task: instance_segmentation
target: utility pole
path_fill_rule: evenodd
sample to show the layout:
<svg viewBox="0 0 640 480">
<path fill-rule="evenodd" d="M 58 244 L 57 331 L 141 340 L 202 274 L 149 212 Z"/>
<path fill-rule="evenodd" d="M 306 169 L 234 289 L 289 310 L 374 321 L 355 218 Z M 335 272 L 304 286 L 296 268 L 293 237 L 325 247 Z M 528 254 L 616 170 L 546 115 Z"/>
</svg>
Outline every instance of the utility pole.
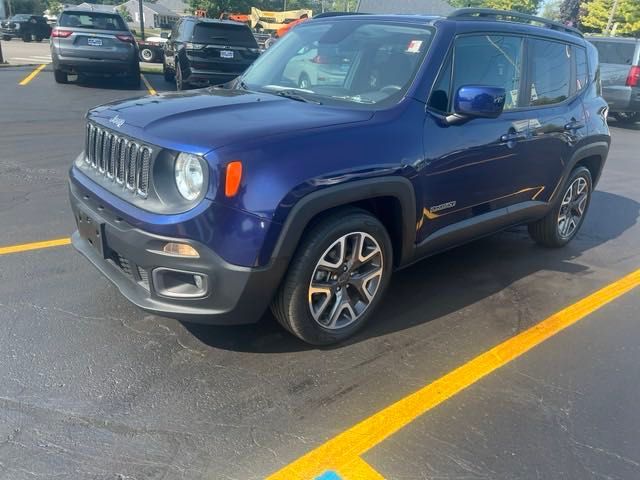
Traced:
<svg viewBox="0 0 640 480">
<path fill-rule="evenodd" d="M 9 12 L 8 13 L 8 18 L 12 17 L 13 16 L 12 9 L 12 5 L 11 0 L 7 0 L 8 8 Z"/>
<path fill-rule="evenodd" d="M 607 35 L 610 35 L 613 24 L 614 19 L 617 12 L 619 0 L 614 0 L 608 19 L 607 25 L 604 33 Z"/>
<path fill-rule="evenodd" d="M 2 43 L 0 40 L 0 64 L 4 64 L 5 63 L 4 61 L 2 49 Z"/>
<path fill-rule="evenodd" d="M 139 13 L 140 21 L 141 37 L 143 41 L 145 40 L 144 25 L 144 17 L 143 0 L 139 0 Z"/>
<path fill-rule="evenodd" d="M 283 0 L 283 11 L 286 11 L 287 9 L 287 0 Z"/>
</svg>

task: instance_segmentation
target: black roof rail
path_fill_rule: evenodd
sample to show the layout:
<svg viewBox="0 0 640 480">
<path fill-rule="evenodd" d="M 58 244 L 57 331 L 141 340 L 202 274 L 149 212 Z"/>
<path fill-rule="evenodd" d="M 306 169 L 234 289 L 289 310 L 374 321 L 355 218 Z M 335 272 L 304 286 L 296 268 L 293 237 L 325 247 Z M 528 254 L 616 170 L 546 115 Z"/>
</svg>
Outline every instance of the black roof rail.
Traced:
<svg viewBox="0 0 640 480">
<path fill-rule="evenodd" d="M 517 21 L 521 22 L 541 24 L 551 29 L 569 33 L 583 37 L 582 32 L 576 28 L 570 27 L 561 23 L 547 19 L 514 11 L 499 10 L 483 8 L 463 8 L 456 10 L 446 17 L 450 19 L 466 19 L 481 20 L 485 19 L 492 20 Z"/>
<path fill-rule="evenodd" d="M 321 13 L 310 18 L 315 19 L 328 18 L 332 17 L 341 16 L 366 15 L 364 13 L 358 12 L 346 12 L 330 11 L 332 12 L 327 12 Z"/>
</svg>

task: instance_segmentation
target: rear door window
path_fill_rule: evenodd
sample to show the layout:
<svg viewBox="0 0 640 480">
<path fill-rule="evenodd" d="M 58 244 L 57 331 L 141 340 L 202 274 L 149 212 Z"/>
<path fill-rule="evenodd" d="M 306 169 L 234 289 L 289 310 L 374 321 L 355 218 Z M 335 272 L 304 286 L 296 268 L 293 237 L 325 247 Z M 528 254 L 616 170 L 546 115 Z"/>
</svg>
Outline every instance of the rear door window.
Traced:
<svg viewBox="0 0 640 480">
<path fill-rule="evenodd" d="M 605 63 L 623 65 L 632 65 L 635 53 L 636 45 L 632 43 L 614 42 L 592 42 L 598 50 L 600 63 Z"/>
<path fill-rule="evenodd" d="M 238 47 L 257 48 L 257 43 L 249 28 L 244 26 L 215 23 L 199 23 L 195 25 L 193 33 L 193 43 L 210 44 Z"/>
<path fill-rule="evenodd" d="M 127 27 L 121 16 L 117 15 L 98 12 L 65 12 L 60 17 L 59 22 L 59 26 L 64 27 L 114 31 L 126 31 Z"/>
<path fill-rule="evenodd" d="M 551 41 L 532 39 L 529 44 L 529 60 L 530 70 L 529 74 L 530 82 L 527 98 L 530 106 L 542 106 L 560 103 L 569 98 L 571 90 L 571 78 L 572 46 L 565 44 Z"/>
</svg>

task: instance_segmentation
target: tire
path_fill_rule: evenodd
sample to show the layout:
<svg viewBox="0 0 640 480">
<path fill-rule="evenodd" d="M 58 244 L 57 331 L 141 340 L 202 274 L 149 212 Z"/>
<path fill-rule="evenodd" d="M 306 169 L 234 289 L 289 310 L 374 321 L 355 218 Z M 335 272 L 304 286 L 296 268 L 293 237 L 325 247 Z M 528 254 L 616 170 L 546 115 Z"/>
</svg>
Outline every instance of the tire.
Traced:
<svg viewBox="0 0 640 480">
<path fill-rule="evenodd" d="M 303 73 L 300 77 L 298 83 L 298 88 L 305 89 L 307 89 L 311 87 L 311 83 L 310 79 L 307 74 Z"/>
<path fill-rule="evenodd" d="M 176 88 L 177 91 L 182 91 L 188 89 L 188 83 L 183 80 L 182 68 L 178 62 L 176 62 L 175 78 Z"/>
<path fill-rule="evenodd" d="M 618 122 L 629 125 L 640 121 L 640 112 L 616 112 L 611 115 L 618 121 Z"/>
<path fill-rule="evenodd" d="M 32 39 L 31 34 L 23 34 L 22 39 L 25 43 L 31 42 Z"/>
<path fill-rule="evenodd" d="M 7 42 L 12 40 L 12 37 L 7 35 L 3 36 L 2 39 L 3 41 L 7 41 Z"/>
<path fill-rule="evenodd" d="M 67 84 L 68 82 L 68 74 L 65 72 L 58 70 L 54 70 L 54 76 L 56 83 L 63 84 Z"/>
<path fill-rule="evenodd" d="M 144 62 L 151 63 L 155 60 L 156 56 L 154 51 L 150 48 L 142 48 L 139 53 L 140 60 Z"/>
<path fill-rule="evenodd" d="M 163 63 L 163 73 L 164 79 L 166 82 L 173 83 L 175 80 L 175 74 L 169 70 L 164 62 Z"/>
<path fill-rule="evenodd" d="M 43 41 L 43 37 L 37 36 L 36 35 L 35 40 L 36 42 L 41 43 Z"/>
<path fill-rule="evenodd" d="M 284 328 L 305 342 L 315 345 L 328 345 L 342 342 L 364 326 L 376 309 L 390 280 L 393 263 L 392 245 L 387 231 L 379 220 L 364 210 L 349 208 L 325 218 L 306 231 L 271 306 L 272 312 Z M 360 255 L 361 262 L 355 262 L 354 250 L 357 239 L 362 239 Z M 324 288 L 316 288 L 316 293 L 311 292 L 311 281 L 313 277 Z M 328 258 L 337 265 L 328 269 Z M 360 287 L 353 286 L 359 276 Z"/>
<path fill-rule="evenodd" d="M 548 248 L 560 248 L 569 243 L 579 231 L 587 214 L 591 199 L 593 186 L 591 174 L 587 168 L 581 166 L 574 169 L 563 188 L 561 197 L 557 200 L 556 204 L 544 218 L 528 225 L 529 234 L 536 243 Z M 582 184 L 586 189 L 584 198 L 580 189 Z M 561 211 L 564 216 L 565 220 L 561 220 Z M 575 193 L 579 194 L 577 198 Z"/>
</svg>

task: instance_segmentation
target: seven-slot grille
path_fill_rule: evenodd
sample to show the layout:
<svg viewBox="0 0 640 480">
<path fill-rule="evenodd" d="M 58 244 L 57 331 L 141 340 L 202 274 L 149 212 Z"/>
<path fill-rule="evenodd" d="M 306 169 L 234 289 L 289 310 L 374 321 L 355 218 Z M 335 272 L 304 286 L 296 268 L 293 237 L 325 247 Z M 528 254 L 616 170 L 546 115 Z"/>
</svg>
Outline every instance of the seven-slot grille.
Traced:
<svg viewBox="0 0 640 480">
<path fill-rule="evenodd" d="M 100 175 L 125 187 L 128 191 L 141 197 L 146 198 L 148 194 L 152 154 L 151 148 L 136 141 L 113 133 L 94 124 L 88 122 L 86 133 L 86 162 Z"/>
</svg>

